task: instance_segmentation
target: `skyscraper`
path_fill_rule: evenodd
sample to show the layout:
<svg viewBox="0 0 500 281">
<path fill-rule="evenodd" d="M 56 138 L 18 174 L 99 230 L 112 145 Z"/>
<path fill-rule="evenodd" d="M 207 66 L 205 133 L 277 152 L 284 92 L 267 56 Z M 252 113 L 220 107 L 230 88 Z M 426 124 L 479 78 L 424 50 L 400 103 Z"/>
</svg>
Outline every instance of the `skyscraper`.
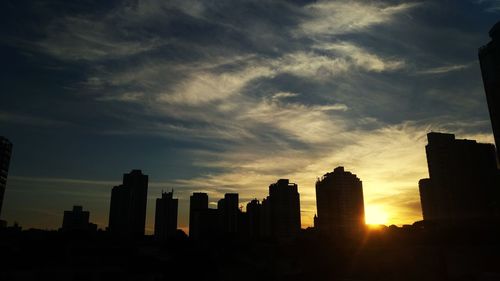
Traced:
<svg viewBox="0 0 500 281">
<path fill-rule="evenodd" d="M 140 237 L 144 235 L 146 214 L 148 183 L 148 176 L 143 174 L 141 170 L 133 170 L 129 173 L 123 175 L 123 184 L 118 186 L 113 187 L 112 191 L 110 207 L 109 226 L 109 231 L 120 236 L 131 237 Z"/>
<path fill-rule="evenodd" d="M 317 223 L 318 230 L 322 233 L 327 235 L 352 233 L 357 232 L 363 229 L 365 224 L 364 204 L 362 182 L 356 175 L 344 170 L 344 167 L 336 167 L 334 171 L 326 174 L 320 179 L 316 183 Z"/>
<path fill-rule="evenodd" d="M 155 224 L 154 229 L 154 234 L 156 239 L 162 241 L 174 236 L 177 229 L 178 205 L 178 199 L 173 199 L 173 191 L 166 193 L 162 192 L 162 197 L 157 199 L 156 200 Z"/>
<path fill-rule="evenodd" d="M 263 204 L 264 210 L 264 215 L 268 216 L 267 225 L 269 229 L 264 231 L 275 237 L 293 237 L 301 230 L 300 202 L 297 183 L 290 183 L 288 179 L 281 179 L 269 186 L 269 195 Z"/>
<path fill-rule="evenodd" d="M 230 234 L 236 234 L 238 231 L 238 216 L 240 211 L 238 207 L 239 203 L 239 195 L 236 193 L 226 193 L 224 197 L 221 215 L 222 223 L 222 228 L 223 233 Z"/>
<path fill-rule="evenodd" d="M 424 221 L 432 221 L 444 225 L 456 225 L 467 221 L 488 220 L 498 217 L 500 208 L 500 190 L 495 150 L 494 145 L 478 143 L 474 140 L 456 139 L 453 134 L 447 134 L 431 132 L 427 135 L 428 141 L 426 148 L 429 175 L 429 179 L 422 179 L 419 184 Z"/>
<path fill-rule="evenodd" d="M 438 217 L 438 209 L 440 208 L 440 204 L 438 199 L 439 197 L 437 193 L 438 189 L 432 187 L 432 181 L 428 178 L 419 180 L 419 190 L 421 202 L 421 207 L 424 220 L 436 220 Z"/>
<path fill-rule="evenodd" d="M 497 22 L 488 33 L 492 40 L 486 45 L 479 49 L 479 57 L 484 87 L 486 95 L 495 142 L 497 150 L 497 159 L 500 159 L 500 84 L 500 22 Z"/>
<path fill-rule="evenodd" d="M 261 219 L 262 213 L 261 206 L 260 202 L 256 199 L 254 199 L 246 205 L 247 216 L 248 224 L 248 235 L 253 238 L 260 237 L 261 235 Z"/>
<path fill-rule="evenodd" d="M 199 239 L 201 234 L 202 214 L 208 210 L 208 195 L 205 193 L 194 193 L 190 198 L 190 202 L 189 225 L 189 236 L 193 239 Z"/>
<path fill-rule="evenodd" d="M 1 213 L 4 197 L 6 186 L 9 167 L 12 151 L 12 143 L 6 138 L 2 136 L 0 136 L 0 216 L 1 218 Z"/>
</svg>

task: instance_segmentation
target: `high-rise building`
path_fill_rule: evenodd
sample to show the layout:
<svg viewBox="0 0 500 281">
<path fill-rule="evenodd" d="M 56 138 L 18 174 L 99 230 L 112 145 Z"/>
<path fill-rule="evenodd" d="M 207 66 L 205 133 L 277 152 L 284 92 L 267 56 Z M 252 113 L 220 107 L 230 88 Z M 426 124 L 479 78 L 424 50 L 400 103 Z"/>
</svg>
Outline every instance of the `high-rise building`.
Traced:
<svg viewBox="0 0 500 281">
<path fill-rule="evenodd" d="M 261 225 L 262 207 L 259 201 L 260 200 L 254 199 L 246 205 L 247 219 L 248 229 L 248 233 L 249 237 L 255 238 L 261 236 Z"/>
<path fill-rule="evenodd" d="M 12 143 L 6 138 L 2 136 L 0 136 L 0 218 L 1 216 L 1 212 L 4 199 L 5 189 L 6 189 L 7 179 L 12 151 Z"/>
<path fill-rule="evenodd" d="M 269 186 L 269 195 L 263 204 L 264 210 L 264 215 L 268 216 L 268 219 L 263 222 L 268 223 L 265 227 L 269 229 L 264 229 L 264 233 L 276 237 L 292 237 L 298 234 L 301 228 L 300 201 L 297 184 L 293 183 L 290 183 L 288 179 L 281 179 Z"/>
<path fill-rule="evenodd" d="M 444 225 L 456 225 L 467 221 L 488 220 L 498 217 L 500 208 L 500 192 L 499 177 L 495 152 L 495 147 L 491 144 L 478 143 L 474 140 L 458 139 L 452 134 L 430 132 L 427 136 L 428 140 L 426 151 L 429 174 L 429 178 L 420 180 L 419 185 L 423 215 L 425 221 L 432 221 Z"/>
<path fill-rule="evenodd" d="M 73 206 L 73 209 L 70 211 L 64 211 L 63 221 L 61 231 L 94 231 L 97 229 L 96 225 L 89 222 L 89 217 L 90 215 L 89 211 L 83 211 L 83 206 Z"/>
<path fill-rule="evenodd" d="M 238 218 L 240 211 L 238 206 L 239 204 L 239 195 L 236 193 L 226 193 L 224 197 L 221 215 L 222 224 L 222 228 L 223 233 L 235 235 L 238 231 Z"/>
<path fill-rule="evenodd" d="M 202 214 L 208 210 L 208 195 L 205 193 L 194 193 L 190 198 L 190 203 L 189 226 L 189 236 L 193 239 L 199 239 L 201 235 Z"/>
<path fill-rule="evenodd" d="M 123 175 L 123 181 L 122 185 L 113 187 L 111 197 L 109 223 L 109 232 L 122 236 L 129 237 L 141 237 L 144 235 L 146 215 L 147 196 L 148 186 L 148 176 L 143 174 L 141 170 L 133 170 L 129 173 Z"/>
<path fill-rule="evenodd" d="M 500 160 L 500 85 L 500 22 L 497 22 L 488 33 L 492 40 L 486 45 L 479 49 L 479 57 L 483 81 L 485 91 L 488 105 L 497 152 L 497 159 Z"/>
<path fill-rule="evenodd" d="M 334 171 L 326 174 L 316 182 L 317 224 L 318 231 L 326 235 L 343 234 L 357 232 L 363 229 L 365 225 L 364 202 L 363 195 L 362 182 L 356 175 L 344 170 L 344 167 L 336 167 Z"/>
<path fill-rule="evenodd" d="M 437 189 L 432 187 L 432 181 L 428 178 L 419 180 L 419 190 L 421 202 L 421 206 L 423 217 L 427 221 L 431 220 L 435 220 L 437 218 L 438 210 L 437 210 L 440 206 L 439 200 L 437 201 L 439 197 L 436 193 Z"/>
<path fill-rule="evenodd" d="M 173 199 L 173 190 L 170 192 L 162 192 L 162 197 L 157 199 L 156 200 L 155 224 L 154 229 L 154 235 L 157 240 L 163 241 L 174 236 L 176 232 L 177 228 L 178 206 L 178 199 Z"/>
<path fill-rule="evenodd" d="M 269 237 L 272 235 L 271 228 L 271 216 L 270 205 L 269 196 L 268 196 L 262 200 L 261 205 L 261 216 L 260 231 L 260 235 L 263 237 Z"/>
</svg>

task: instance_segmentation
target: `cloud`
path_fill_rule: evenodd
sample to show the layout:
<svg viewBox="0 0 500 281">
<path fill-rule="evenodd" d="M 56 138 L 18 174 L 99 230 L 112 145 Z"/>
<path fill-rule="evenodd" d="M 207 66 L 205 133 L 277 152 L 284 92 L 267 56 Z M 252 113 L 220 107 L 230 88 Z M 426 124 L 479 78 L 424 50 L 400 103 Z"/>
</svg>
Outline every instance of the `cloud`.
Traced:
<svg viewBox="0 0 500 281">
<path fill-rule="evenodd" d="M 0 111 L 0 123 L 20 124 L 25 125 L 33 126 L 48 127 L 64 127 L 72 124 L 66 121 L 52 119 L 50 118 L 28 114 L 12 113 L 13 112 Z"/>
<path fill-rule="evenodd" d="M 431 68 L 424 70 L 419 71 L 416 73 L 421 74 L 442 74 L 451 72 L 458 71 L 462 70 L 470 66 L 470 64 L 458 64 L 456 65 L 449 65 Z"/>
<path fill-rule="evenodd" d="M 485 11 L 493 13 L 498 13 L 500 10 L 500 1 L 496 0 L 476 0 L 476 3 L 482 5 L 486 6 Z"/>
<path fill-rule="evenodd" d="M 186 80 L 181 82 L 172 90 L 173 94 L 163 95 L 159 100 L 171 103 L 181 103 L 194 105 L 209 102 L 216 100 L 223 99 L 240 92 L 247 83 L 254 79 L 262 77 L 271 76 L 272 72 L 269 68 L 263 67 L 249 67 L 240 71 L 229 73 L 216 74 L 207 72 L 198 73 L 196 72 L 190 75 Z"/>
<path fill-rule="evenodd" d="M 112 101 L 133 102 L 139 102 L 142 98 L 146 97 L 144 92 L 126 92 L 124 93 L 107 96 L 101 96 L 95 99 L 102 101 Z"/>
<path fill-rule="evenodd" d="M 273 100 L 285 99 L 287 98 L 296 97 L 300 94 L 288 92 L 279 92 L 275 94 L 272 97 Z"/>
<path fill-rule="evenodd" d="M 45 51 L 49 54 L 56 57 L 67 60 L 98 60 L 115 59 L 129 56 L 153 50 L 164 44 L 158 37 L 146 38 L 141 37 L 137 38 L 126 38 L 125 30 L 121 30 L 119 26 L 101 19 L 91 19 L 79 17 L 67 17 L 54 21 L 47 28 L 47 37 L 37 43 L 38 47 Z"/>
<path fill-rule="evenodd" d="M 295 33 L 300 36 L 311 36 L 334 35 L 342 34 L 352 32 L 358 32 L 374 25 L 391 22 L 396 15 L 403 14 L 411 9 L 420 5 L 419 3 L 404 3 L 393 5 L 384 4 L 380 2 L 352 1 L 318 1 L 306 6 L 308 18 L 301 23 Z"/>
<path fill-rule="evenodd" d="M 405 64 L 404 60 L 391 59 L 387 59 L 383 58 L 349 42 L 336 42 L 334 43 L 326 43 L 318 44 L 312 47 L 321 50 L 328 51 L 334 54 L 349 58 L 355 66 L 370 71 L 379 72 L 396 70 L 402 68 Z"/>
<path fill-rule="evenodd" d="M 198 106 L 220 100 L 227 99 L 233 96 L 244 94 L 245 89 L 255 81 L 270 80 L 279 75 L 288 74 L 303 78 L 326 82 L 333 77 L 347 75 L 360 69 L 370 72 L 379 72 L 392 71 L 404 67 L 404 61 L 396 59 L 389 59 L 383 58 L 351 43 L 345 42 L 317 45 L 313 49 L 323 52 L 291 52 L 275 58 L 261 58 L 251 55 L 240 55 L 221 57 L 213 57 L 190 64 L 173 64 L 169 62 L 149 64 L 129 69 L 119 70 L 111 74 L 99 72 L 93 74 L 88 80 L 87 84 L 102 93 L 106 87 L 132 87 L 132 91 L 123 93 L 123 90 L 114 94 L 108 91 L 105 96 L 96 98 L 100 100 L 113 100 L 145 102 L 154 107 L 158 106 L 165 107 L 165 104 Z M 148 93 L 148 99 L 143 99 L 144 92 Z M 177 79 L 163 79 L 170 76 L 177 77 Z M 224 107 L 228 103 L 221 103 L 220 108 Z"/>
</svg>

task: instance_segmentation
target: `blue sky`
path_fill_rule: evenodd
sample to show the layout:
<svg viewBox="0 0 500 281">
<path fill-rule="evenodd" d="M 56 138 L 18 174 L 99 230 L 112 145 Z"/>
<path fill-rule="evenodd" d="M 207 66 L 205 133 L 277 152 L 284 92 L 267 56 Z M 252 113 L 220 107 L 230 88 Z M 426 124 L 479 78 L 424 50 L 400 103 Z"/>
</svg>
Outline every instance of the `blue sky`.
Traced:
<svg viewBox="0 0 500 281">
<path fill-rule="evenodd" d="M 487 31 L 499 19 L 500 1 L 193 1 L 138 0 L 134 1 L 53 1 L 6 1 L 1 13 L 0 38 L 1 76 L 0 133 L 15 143 L 2 217 L 10 222 L 17 221 L 25 227 L 58 228 L 62 220 L 62 211 L 78 203 L 91 211 L 91 220 L 106 227 L 111 187 L 121 182 L 121 174 L 138 168 L 150 176 L 147 228 L 152 229 L 154 211 L 153 200 L 164 190 L 173 188 L 180 201 L 179 226 L 187 227 L 189 193 L 206 190 L 214 203 L 226 192 L 239 192 L 241 204 L 266 195 L 268 184 L 285 177 L 300 185 L 303 227 L 311 225 L 315 209 L 315 179 L 341 165 L 359 176 L 363 182 L 367 213 L 385 213 L 389 223 L 402 224 L 421 219 L 417 180 L 428 176 L 425 158 L 425 134 L 431 130 L 456 133 L 457 137 L 493 142 L 477 57 L 477 49 L 489 41 Z"/>
</svg>

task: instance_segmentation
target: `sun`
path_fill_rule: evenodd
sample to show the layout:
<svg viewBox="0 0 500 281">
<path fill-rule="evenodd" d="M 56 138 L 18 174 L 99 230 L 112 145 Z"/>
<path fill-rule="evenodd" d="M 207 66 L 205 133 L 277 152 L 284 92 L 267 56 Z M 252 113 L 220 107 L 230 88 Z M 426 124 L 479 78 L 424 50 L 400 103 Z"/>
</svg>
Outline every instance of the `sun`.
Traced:
<svg viewBox="0 0 500 281">
<path fill-rule="evenodd" d="M 387 212 L 385 211 L 383 207 L 376 205 L 372 205 L 370 206 L 366 206 L 365 211 L 365 218 L 366 224 L 370 225 L 378 225 L 382 224 L 386 225 L 388 222 L 389 216 Z"/>
</svg>

